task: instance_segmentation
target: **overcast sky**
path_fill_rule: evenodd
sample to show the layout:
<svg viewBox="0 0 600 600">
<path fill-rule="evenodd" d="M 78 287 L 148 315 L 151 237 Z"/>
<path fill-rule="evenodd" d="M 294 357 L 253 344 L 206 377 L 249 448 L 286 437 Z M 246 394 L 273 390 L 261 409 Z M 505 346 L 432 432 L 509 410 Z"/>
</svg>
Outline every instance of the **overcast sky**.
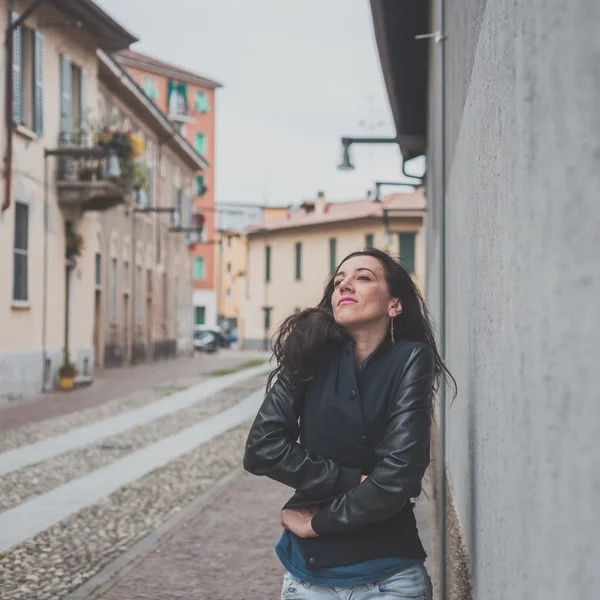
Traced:
<svg viewBox="0 0 600 600">
<path fill-rule="evenodd" d="M 134 48 L 221 82 L 224 87 L 217 92 L 216 153 L 216 202 L 241 202 L 280 205 L 296 204 L 322 190 L 331 201 L 362 198 L 375 179 L 397 180 L 401 178 L 399 150 L 396 145 L 352 147 L 355 172 L 342 172 L 335 169 L 341 158 L 340 135 L 395 135 L 377 55 L 368 0 L 168 0 L 96 0 L 102 7 L 141 40 Z"/>
</svg>

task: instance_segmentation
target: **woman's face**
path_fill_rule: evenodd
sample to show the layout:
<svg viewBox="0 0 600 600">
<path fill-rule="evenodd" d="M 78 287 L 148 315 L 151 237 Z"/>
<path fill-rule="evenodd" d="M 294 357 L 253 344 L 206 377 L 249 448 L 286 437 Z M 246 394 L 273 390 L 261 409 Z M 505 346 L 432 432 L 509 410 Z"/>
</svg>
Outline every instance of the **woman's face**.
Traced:
<svg viewBox="0 0 600 600">
<path fill-rule="evenodd" d="M 390 297 L 383 265 L 378 259 L 367 255 L 360 255 L 350 258 L 340 265 L 334 279 L 334 291 L 332 297 L 332 308 L 334 317 L 337 323 L 348 330 L 361 328 L 365 325 L 388 323 L 390 318 L 396 317 L 402 309 L 399 299 Z"/>
</svg>

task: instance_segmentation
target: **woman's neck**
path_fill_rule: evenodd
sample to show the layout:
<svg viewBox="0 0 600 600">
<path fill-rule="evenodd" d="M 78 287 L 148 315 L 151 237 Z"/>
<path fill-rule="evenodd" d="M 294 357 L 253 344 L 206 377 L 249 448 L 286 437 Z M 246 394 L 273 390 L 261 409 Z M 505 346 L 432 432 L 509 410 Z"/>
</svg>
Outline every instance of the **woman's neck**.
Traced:
<svg viewBox="0 0 600 600">
<path fill-rule="evenodd" d="M 355 363 L 358 365 L 374 352 L 387 335 L 387 327 L 385 326 L 381 328 L 357 331 L 352 333 L 352 337 L 355 343 Z"/>
</svg>

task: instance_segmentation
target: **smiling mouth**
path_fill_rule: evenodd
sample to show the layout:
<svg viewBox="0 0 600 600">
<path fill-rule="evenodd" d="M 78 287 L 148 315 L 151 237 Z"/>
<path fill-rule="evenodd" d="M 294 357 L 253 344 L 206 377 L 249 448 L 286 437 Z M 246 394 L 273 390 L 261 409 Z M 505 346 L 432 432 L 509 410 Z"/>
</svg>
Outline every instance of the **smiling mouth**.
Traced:
<svg viewBox="0 0 600 600">
<path fill-rule="evenodd" d="M 345 299 L 341 299 L 338 303 L 338 306 L 344 304 L 352 303 L 356 303 L 356 301 L 352 299 L 346 298 Z"/>
</svg>

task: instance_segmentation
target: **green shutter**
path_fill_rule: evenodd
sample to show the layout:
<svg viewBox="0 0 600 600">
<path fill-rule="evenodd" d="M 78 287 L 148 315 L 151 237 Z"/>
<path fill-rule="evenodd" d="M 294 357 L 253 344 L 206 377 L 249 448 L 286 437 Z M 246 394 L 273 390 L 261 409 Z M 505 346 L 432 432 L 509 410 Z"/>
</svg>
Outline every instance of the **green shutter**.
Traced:
<svg viewBox="0 0 600 600">
<path fill-rule="evenodd" d="M 262 310 L 264 310 L 264 330 L 267 331 L 270 329 L 271 325 L 271 307 L 266 307 Z"/>
<path fill-rule="evenodd" d="M 197 256 L 194 260 L 194 280 L 205 280 L 205 268 L 204 259 Z"/>
<path fill-rule="evenodd" d="M 197 133 L 195 137 L 195 148 L 198 153 L 202 155 L 205 153 L 205 135 L 201 133 Z"/>
<path fill-rule="evenodd" d="M 266 283 L 271 281 L 271 248 L 270 246 L 266 246 L 265 251 L 265 279 Z"/>
<path fill-rule="evenodd" d="M 336 240 L 337 239 L 333 238 L 329 240 L 329 247 L 330 269 L 330 273 L 332 276 L 335 272 L 337 264 L 336 255 L 337 245 Z"/>
<path fill-rule="evenodd" d="M 195 99 L 196 108 L 197 112 L 204 113 L 209 112 L 210 108 L 205 92 L 197 91 Z"/>
<path fill-rule="evenodd" d="M 204 176 L 202 175 L 197 175 L 196 178 L 196 192 L 198 196 L 202 196 L 206 193 L 206 188 L 204 182 Z"/>
<path fill-rule="evenodd" d="M 22 31 L 20 27 L 13 29 L 13 54 L 12 58 L 13 64 L 13 96 L 12 100 L 13 104 L 13 121 L 17 124 L 22 124 L 23 120 L 22 107 Z M 16 12 L 11 12 L 11 21 L 14 22 L 20 17 Z"/>
<path fill-rule="evenodd" d="M 373 248 L 374 246 L 374 235 L 372 234 L 366 234 L 365 239 L 365 247 L 368 248 Z"/>
<path fill-rule="evenodd" d="M 399 233 L 399 248 L 400 258 L 405 268 L 411 275 L 415 273 L 415 246 L 416 234 L 413 232 L 408 232 L 404 233 Z"/>
<path fill-rule="evenodd" d="M 302 243 L 298 242 L 295 247 L 295 280 L 301 280 L 302 276 Z"/>
<path fill-rule="evenodd" d="M 36 31 L 34 35 L 34 124 L 34 132 L 39 136 L 43 135 L 43 63 L 44 55 L 43 36 L 40 32 Z"/>
<path fill-rule="evenodd" d="M 199 326 L 205 324 L 205 310 L 206 310 L 204 306 L 196 306 L 195 309 L 195 325 Z"/>
</svg>

